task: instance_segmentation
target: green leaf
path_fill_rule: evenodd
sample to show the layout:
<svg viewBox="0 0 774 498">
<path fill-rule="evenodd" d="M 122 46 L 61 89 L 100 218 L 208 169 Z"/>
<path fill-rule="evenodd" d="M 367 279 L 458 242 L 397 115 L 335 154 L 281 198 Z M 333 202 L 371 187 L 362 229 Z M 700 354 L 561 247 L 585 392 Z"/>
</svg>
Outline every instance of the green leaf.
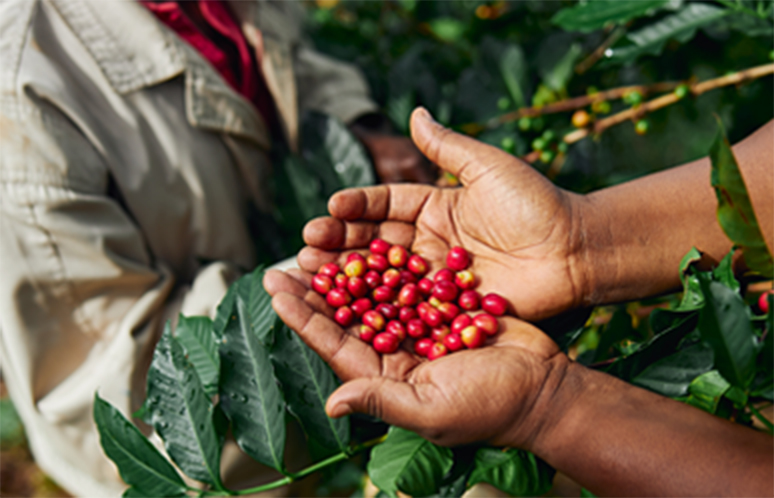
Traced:
<svg viewBox="0 0 774 498">
<path fill-rule="evenodd" d="M 458 20 L 453 18 L 438 18 L 429 22 L 430 29 L 435 36 L 442 41 L 449 43 L 457 41 L 462 37 L 466 30 L 465 24 Z"/>
<path fill-rule="evenodd" d="M 719 282 L 709 281 L 708 277 L 700 276 L 700 280 L 706 300 L 706 304 L 699 314 L 699 328 L 703 339 L 711 345 L 715 354 L 715 364 L 721 375 L 733 385 L 745 389 L 750 385 L 755 372 L 756 340 L 747 311 L 747 307 L 740 295 Z"/>
<path fill-rule="evenodd" d="M 216 316 L 213 322 L 213 330 L 219 340 L 222 336 L 231 314 L 234 310 L 234 304 L 238 287 L 234 284 L 230 285 L 225 295 L 217 307 Z"/>
<path fill-rule="evenodd" d="M 580 44 L 574 43 L 570 45 L 567 51 L 557 63 L 554 67 L 543 76 L 543 83 L 549 88 L 557 92 L 565 89 L 568 83 L 574 74 L 575 63 L 582 53 L 582 49 Z"/>
<path fill-rule="evenodd" d="M 409 126 L 410 116 L 415 106 L 415 100 L 413 92 L 404 92 L 398 96 L 390 98 L 387 102 L 386 107 L 386 111 L 387 115 L 395 126 L 402 134 L 407 135 L 409 131 Z"/>
<path fill-rule="evenodd" d="M 271 351 L 271 359 L 285 395 L 289 410 L 300 421 L 308 436 L 315 439 L 324 447 L 338 452 L 347 450 L 349 442 L 349 421 L 347 417 L 336 419 L 329 418 L 325 411 L 326 400 L 338 386 L 337 379 L 326 363 L 291 330 L 283 325 L 277 329 L 274 346 Z"/>
<path fill-rule="evenodd" d="M 712 370 L 699 376 L 692 381 L 688 389 L 690 394 L 686 402 L 691 405 L 714 414 L 721 398 L 731 386 L 720 374 L 717 370 Z"/>
<path fill-rule="evenodd" d="M 186 474 L 194 479 L 222 488 L 219 475 L 220 447 L 212 422 L 213 405 L 204 390 L 194 367 L 185 356 L 183 349 L 172 335 L 168 322 L 155 349 L 147 380 L 147 397 L 146 405 L 150 414 L 151 423 L 159 435 L 164 441 L 167 452 L 172 459 Z"/>
<path fill-rule="evenodd" d="M 690 251 L 682 258 L 679 268 L 683 286 L 683 294 L 681 302 L 676 309 L 678 311 L 691 311 L 699 309 L 704 305 L 704 296 L 702 292 L 696 272 L 692 267 L 693 263 L 700 261 L 702 257 L 701 253 L 693 246 Z"/>
<path fill-rule="evenodd" d="M 236 300 L 237 314 L 230 319 L 225 330 L 220 350 L 222 366 L 220 384 L 221 404 L 224 412 L 232 422 L 232 431 L 237 444 L 250 456 L 257 461 L 280 471 L 284 471 L 283 459 L 286 433 L 285 420 L 285 405 L 274 374 L 268 351 L 250 325 L 250 315 L 245 302 L 239 295 Z"/>
<path fill-rule="evenodd" d="M 184 349 L 189 360 L 193 365 L 201 381 L 207 395 L 211 396 L 217 393 L 218 379 L 220 367 L 220 359 L 218 351 L 218 340 L 213 329 L 213 322 L 207 317 L 186 317 L 180 315 L 175 333 L 176 339 Z"/>
<path fill-rule="evenodd" d="M 244 306 L 240 308 L 235 308 L 240 320 L 248 324 L 252 332 L 264 345 L 269 346 L 273 341 L 274 331 L 278 318 L 271 305 L 271 297 L 265 290 L 263 286 L 263 278 L 264 274 L 263 267 L 259 267 L 250 273 L 242 277 L 235 283 L 236 289 L 236 300 L 241 300 Z"/>
<path fill-rule="evenodd" d="M 580 497 L 583 498 L 596 498 L 597 495 L 594 494 L 590 491 L 584 488 L 581 488 L 580 493 Z"/>
<path fill-rule="evenodd" d="M 609 357 L 609 351 L 613 345 L 625 339 L 635 336 L 636 332 L 632 324 L 632 318 L 627 311 L 625 306 L 618 306 L 614 312 L 610 321 L 604 329 L 597 347 L 594 362 L 601 361 Z"/>
<path fill-rule="evenodd" d="M 392 426 L 389 431 L 387 439 L 373 449 L 368 466 L 368 473 L 376 487 L 394 497 L 398 490 L 415 497 L 429 496 L 435 493 L 444 477 L 453 465 L 452 452 L 447 448 L 436 446 L 410 431 Z"/>
<path fill-rule="evenodd" d="M 733 272 L 732 257 L 734 252 L 733 250 L 728 253 L 712 271 L 713 279 L 722 283 L 734 291 L 739 293 L 740 285 Z"/>
<path fill-rule="evenodd" d="M 468 480 L 469 486 L 483 481 L 512 496 L 540 496 L 546 493 L 551 487 L 555 470 L 533 454 L 522 450 L 512 449 L 503 450 L 492 448 L 482 448 L 476 453 L 474 469 Z"/>
<path fill-rule="evenodd" d="M 670 0 L 595 0 L 562 9 L 554 15 L 551 21 L 565 30 L 570 31 L 590 32 L 602 28 L 611 23 L 624 23 L 628 21 L 647 14 L 651 14 L 668 4 Z"/>
<path fill-rule="evenodd" d="M 94 419 L 100 435 L 100 442 L 105 453 L 117 466 L 121 478 L 135 490 L 136 494 L 129 494 L 124 496 L 183 496 L 187 488 L 182 479 L 171 465 L 137 428 L 122 415 L 118 410 L 95 394 L 93 412 Z"/>
<path fill-rule="evenodd" d="M 691 382 L 698 376 L 713 368 L 713 351 L 711 347 L 703 342 L 701 342 L 656 361 L 632 379 L 632 383 L 639 386 L 669 397 L 677 397 L 686 395 Z"/>
<path fill-rule="evenodd" d="M 771 254 L 762 236 L 758 222 L 752 207 L 742 175 L 721 123 L 718 118 L 718 133 L 710 150 L 710 156 L 712 164 L 711 182 L 715 190 L 718 201 L 717 217 L 723 230 L 735 245 L 742 249 L 744 256 L 745 263 L 750 270 L 757 272 L 768 278 L 774 277 L 774 265 Z"/>
<path fill-rule="evenodd" d="M 528 71 L 527 64 L 522 49 L 517 45 L 513 44 L 509 44 L 500 58 L 500 71 L 507 88 L 513 100 L 517 107 L 523 107 L 527 106 L 526 90 Z"/>
<path fill-rule="evenodd" d="M 727 14 L 728 10 L 704 3 L 692 2 L 686 5 L 678 12 L 653 23 L 637 31 L 626 35 L 629 44 L 607 51 L 609 62 L 630 62 L 642 55 L 659 55 L 667 41 L 674 39 L 682 43 L 689 41 L 694 36 L 697 29 L 704 27 L 720 19 Z"/>
</svg>

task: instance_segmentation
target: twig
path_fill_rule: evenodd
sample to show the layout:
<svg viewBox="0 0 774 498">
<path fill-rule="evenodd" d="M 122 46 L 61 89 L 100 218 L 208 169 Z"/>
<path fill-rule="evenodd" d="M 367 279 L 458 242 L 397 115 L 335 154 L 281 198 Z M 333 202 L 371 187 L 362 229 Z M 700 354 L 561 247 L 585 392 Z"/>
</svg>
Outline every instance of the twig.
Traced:
<svg viewBox="0 0 774 498">
<path fill-rule="evenodd" d="M 597 61 L 603 57 L 606 50 L 622 37 L 626 30 L 623 26 L 618 26 L 613 31 L 603 42 L 600 46 L 595 49 L 589 56 L 575 66 L 575 72 L 578 74 L 582 74 L 592 67 Z"/>
</svg>

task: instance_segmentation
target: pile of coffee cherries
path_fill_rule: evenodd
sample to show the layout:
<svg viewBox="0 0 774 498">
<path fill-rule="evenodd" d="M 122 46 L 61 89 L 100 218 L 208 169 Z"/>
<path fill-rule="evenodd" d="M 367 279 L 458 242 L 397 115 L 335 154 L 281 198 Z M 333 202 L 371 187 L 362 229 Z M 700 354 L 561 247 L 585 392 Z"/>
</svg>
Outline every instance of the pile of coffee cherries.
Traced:
<svg viewBox="0 0 774 498">
<path fill-rule="evenodd" d="M 474 349 L 482 346 L 487 337 L 497 334 L 500 325 L 495 317 L 506 313 L 507 304 L 504 298 L 492 292 L 482 297 L 475 289 L 476 277 L 469 269 L 470 257 L 466 250 L 460 247 L 453 247 L 447 254 L 446 267 L 438 271 L 432 279 L 426 277 L 430 266 L 421 256 L 409 253 L 405 247 L 388 243 L 380 239 L 371 241 L 367 257 L 357 253 L 350 253 L 343 268 L 333 262 L 322 266 L 312 280 L 313 289 L 325 297 L 328 304 L 336 309 L 334 320 L 344 328 L 359 322 L 358 332 L 360 339 L 371 344 L 378 353 L 393 354 L 407 337 L 414 339 L 413 350 L 419 355 L 433 360 L 464 348 Z M 474 315 L 465 312 L 484 311 Z"/>
</svg>

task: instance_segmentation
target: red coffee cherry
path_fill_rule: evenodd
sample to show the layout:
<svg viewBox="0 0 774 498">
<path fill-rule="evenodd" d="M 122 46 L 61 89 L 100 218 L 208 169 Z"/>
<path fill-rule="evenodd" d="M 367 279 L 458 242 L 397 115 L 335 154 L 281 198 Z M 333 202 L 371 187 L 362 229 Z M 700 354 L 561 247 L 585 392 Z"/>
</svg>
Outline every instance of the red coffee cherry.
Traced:
<svg viewBox="0 0 774 498">
<path fill-rule="evenodd" d="M 383 285 L 373 290 L 373 299 L 377 302 L 381 303 L 388 302 L 392 301 L 394 297 L 394 293 L 393 289 L 387 286 Z"/>
<path fill-rule="evenodd" d="M 429 271 L 429 266 L 425 260 L 420 256 L 415 254 L 409 257 L 407 264 L 408 269 L 413 273 L 420 276 L 424 275 Z"/>
<path fill-rule="evenodd" d="M 347 288 L 348 280 L 348 276 L 343 273 L 338 273 L 334 278 L 334 283 L 336 287 L 341 289 L 345 289 Z"/>
<path fill-rule="evenodd" d="M 464 348 L 464 345 L 459 334 L 449 334 L 443 339 L 443 343 L 447 348 L 451 352 L 455 352 L 460 350 Z"/>
<path fill-rule="evenodd" d="M 398 245 L 394 245 L 387 251 L 387 258 L 389 262 L 393 267 L 398 268 L 403 267 L 407 262 L 408 258 L 408 254 L 407 250 L 403 247 Z"/>
<path fill-rule="evenodd" d="M 439 358 L 447 355 L 448 351 L 445 345 L 442 343 L 435 342 L 431 347 L 427 354 L 428 360 L 432 361 Z"/>
<path fill-rule="evenodd" d="M 432 292 L 434 285 L 433 281 L 427 278 L 422 278 L 417 285 L 422 294 L 428 297 Z"/>
<path fill-rule="evenodd" d="M 366 258 L 361 254 L 352 252 L 354 253 L 351 253 L 347 256 L 346 263 L 350 263 L 352 261 L 360 261 L 364 263 L 366 262 Z"/>
<path fill-rule="evenodd" d="M 448 336 L 451 332 L 449 327 L 446 325 L 441 325 L 432 328 L 430 332 L 430 338 L 436 342 L 443 342 L 444 338 Z"/>
<path fill-rule="evenodd" d="M 392 320 L 398 317 L 399 310 L 396 306 L 388 302 L 378 304 L 375 308 L 376 310 L 388 320 Z"/>
<path fill-rule="evenodd" d="M 312 288 L 320 294 L 325 295 L 333 288 L 333 282 L 332 278 L 326 275 L 322 274 L 318 274 L 313 277 L 312 282 Z"/>
<path fill-rule="evenodd" d="M 451 329 L 452 333 L 459 335 L 463 329 L 471 325 L 473 322 L 469 315 L 462 314 L 457 316 L 451 323 Z"/>
<path fill-rule="evenodd" d="M 349 277 L 362 277 L 366 272 L 366 266 L 365 262 L 358 259 L 354 259 L 347 263 L 344 268 L 344 273 Z"/>
<path fill-rule="evenodd" d="M 325 275 L 331 278 L 333 278 L 341 271 L 338 265 L 334 263 L 329 263 L 321 266 L 318 273 Z"/>
<path fill-rule="evenodd" d="M 379 331 L 383 330 L 386 324 L 386 321 L 383 315 L 378 312 L 374 310 L 369 310 L 364 313 L 361 319 L 364 324 L 369 326 L 375 330 L 375 331 Z"/>
<path fill-rule="evenodd" d="M 367 325 L 361 324 L 359 328 L 359 338 L 367 343 L 371 343 L 373 339 L 377 332 L 371 327 Z"/>
<path fill-rule="evenodd" d="M 464 248 L 455 245 L 447 254 L 446 263 L 448 268 L 454 271 L 461 271 L 468 267 L 470 262 L 470 258 L 467 252 Z"/>
<path fill-rule="evenodd" d="M 413 338 L 420 338 L 426 336 L 428 331 L 427 327 L 424 322 L 420 319 L 411 319 L 406 325 L 407 334 Z"/>
<path fill-rule="evenodd" d="M 352 310 L 357 317 L 361 317 L 364 313 L 372 308 L 372 304 L 370 299 L 366 298 L 361 298 L 354 301 L 350 306 Z"/>
<path fill-rule="evenodd" d="M 374 289 L 382 284 L 382 276 L 377 272 L 372 270 L 365 273 L 364 279 L 366 283 L 370 289 Z"/>
<path fill-rule="evenodd" d="M 440 304 L 437 308 L 441 313 L 445 322 L 450 323 L 459 315 L 460 311 L 458 306 L 450 302 L 445 302 Z"/>
<path fill-rule="evenodd" d="M 417 341 L 414 346 L 414 350 L 416 354 L 422 357 L 427 357 L 430 350 L 435 343 L 431 339 L 427 338 L 424 338 Z"/>
<path fill-rule="evenodd" d="M 765 314 L 769 312 L 769 308 L 768 297 L 769 295 L 774 294 L 774 290 L 769 290 L 760 295 L 758 302 L 758 306 L 761 312 Z"/>
<path fill-rule="evenodd" d="M 369 248 L 371 253 L 383 255 L 386 255 L 391 246 L 390 244 L 385 241 L 381 239 L 374 239 L 370 244 Z"/>
<path fill-rule="evenodd" d="M 367 257 L 366 261 L 368 268 L 380 273 L 382 273 L 389 268 L 389 263 L 387 259 L 384 255 L 380 254 L 371 254 Z"/>
<path fill-rule="evenodd" d="M 347 285 L 347 289 L 354 298 L 360 298 L 364 296 L 368 293 L 368 287 L 364 279 L 357 277 L 349 277 Z"/>
<path fill-rule="evenodd" d="M 401 306 L 413 306 L 419 303 L 421 297 L 420 292 L 416 284 L 408 283 L 402 287 L 398 295 L 398 300 Z"/>
<path fill-rule="evenodd" d="M 487 313 L 483 313 L 478 315 L 473 318 L 473 324 L 480 329 L 487 335 L 491 336 L 496 335 L 499 330 L 499 323 L 495 317 Z"/>
<path fill-rule="evenodd" d="M 397 336 L 401 342 L 406 336 L 406 329 L 404 325 L 400 321 L 396 320 L 393 320 L 387 323 L 386 332 L 391 333 Z"/>
<path fill-rule="evenodd" d="M 459 306 L 464 310 L 469 311 L 474 311 L 479 308 L 480 296 L 478 292 L 474 290 L 464 290 L 460 295 L 458 302 Z"/>
<path fill-rule="evenodd" d="M 475 286 L 475 277 L 473 273 L 469 270 L 463 270 L 456 273 L 454 282 L 459 288 L 464 290 L 471 289 Z"/>
<path fill-rule="evenodd" d="M 343 327 L 349 326 L 352 322 L 354 318 L 354 314 L 352 310 L 347 306 L 342 306 L 335 312 L 334 318 L 337 323 Z"/>
<path fill-rule="evenodd" d="M 424 317 L 428 310 L 432 308 L 432 307 L 429 303 L 425 302 L 420 302 L 416 307 L 417 312 L 421 320 Z"/>
<path fill-rule="evenodd" d="M 441 313 L 435 308 L 430 307 L 424 314 L 424 317 L 420 313 L 420 318 L 428 325 L 431 327 L 437 327 L 443 323 L 443 317 Z"/>
<path fill-rule="evenodd" d="M 383 284 L 389 287 L 394 288 L 398 287 L 400 284 L 400 273 L 397 269 L 391 268 L 384 272 L 382 276 L 382 280 Z"/>
<path fill-rule="evenodd" d="M 444 281 L 440 281 L 435 284 L 432 295 L 438 299 L 443 302 L 450 302 L 455 300 L 459 292 L 457 286 L 450 282 Z"/>
<path fill-rule="evenodd" d="M 431 296 L 428 300 L 427 302 L 434 308 L 438 308 L 442 303 L 442 301 L 436 297 L 435 296 Z"/>
<path fill-rule="evenodd" d="M 411 283 L 416 284 L 418 280 L 416 275 L 408 270 L 400 270 L 400 285 L 402 286 L 406 284 Z"/>
<path fill-rule="evenodd" d="M 337 288 L 333 288 L 326 296 L 326 302 L 331 306 L 335 308 L 339 308 L 347 305 L 352 301 L 351 297 L 347 291 L 343 289 Z"/>
<path fill-rule="evenodd" d="M 393 353 L 398 349 L 399 343 L 398 337 L 391 333 L 383 332 L 376 335 L 373 339 L 373 346 L 376 351 L 383 354 L 389 354 Z"/>
<path fill-rule="evenodd" d="M 460 335 L 463 343 L 470 349 L 475 349 L 480 347 L 484 344 L 486 337 L 483 331 L 474 325 L 471 325 L 462 330 Z"/>
<path fill-rule="evenodd" d="M 406 323 L 418 317 L 418 313 L 413 307 L 404 306 L 399 309 L 399 318 L 401 322 Z"/>
<path fill-rule="evenodd" d="M 506 300 L 502 297 L 493 293 L 491 293 L 484 296 L 481 300 L 481 306 L 483 310 L 495 316 L 500 316 L 504 315 L 507 309 L 507 304 Z"/>
<path fill-rule="evenodd" d="M 433 279 L 434 282 L 437 283 L 441 281 L 453 282 L 455 275 L 449 268 L 443 268 L 436 273 Z"/>
</svg>

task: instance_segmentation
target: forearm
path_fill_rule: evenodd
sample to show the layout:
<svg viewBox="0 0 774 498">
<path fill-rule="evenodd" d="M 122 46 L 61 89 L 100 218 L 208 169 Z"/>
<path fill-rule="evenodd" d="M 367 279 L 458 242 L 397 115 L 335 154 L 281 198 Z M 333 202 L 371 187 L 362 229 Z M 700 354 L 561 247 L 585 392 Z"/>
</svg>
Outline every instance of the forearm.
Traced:
<svg viewBox="0 0 774 498">
<path fill-rule="evenodd" d="M 573 363 L 567 369 L 555 393 L 543 426 L 531 450 L 596 494 L 619 496 L 633 495 L 640 496 L 771 496 L 774 492 L 774 440 L 766 434 L 728 422 L 700 410 L 630 385 L 615 378 Z"/>
<path fill-rule="evenodd" d="M 582 219 L 585 254 L 583 258 L 588 269 L 588 304 L 616 302 L 649 296 L 677 288 L 680 282 L 678 268 L 680 259 L 694 246 L 704 254 L 705 263 L 712 264 L 720 260 L 732 247 L 732 243 L 723 232 L 716 218 L 717 199 L 710 182 L 711 163 L 708 157 L 688 164 L 590 194 L 583 200 Z M 746 183 L 759 223 L 770 248 L 774 238 L 774 218 L 771 201 L 774 190 L 774 170 L 772 166 L 774 121 L 734 147 L 734 152 Z"/>
</svg>

